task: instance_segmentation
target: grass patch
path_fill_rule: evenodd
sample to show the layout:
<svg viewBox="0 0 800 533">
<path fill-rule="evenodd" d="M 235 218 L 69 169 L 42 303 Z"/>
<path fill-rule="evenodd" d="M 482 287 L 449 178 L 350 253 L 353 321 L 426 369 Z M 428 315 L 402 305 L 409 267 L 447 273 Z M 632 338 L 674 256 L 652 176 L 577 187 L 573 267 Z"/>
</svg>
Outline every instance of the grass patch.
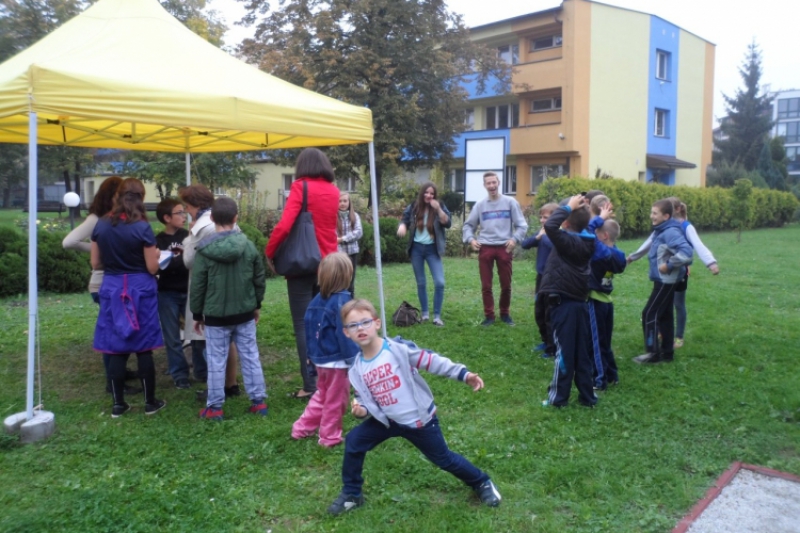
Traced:
<svg viewBox="0 0 800 533">
<path fill-rule="evenodd" d="M 199 407 L 192 392 L 173 389 L 163 352 L 156 354 L 159 394 L 169 405 L 155 417 L 144 417 L 141 395 L 133 398 L 134 411 L 112 421 L 100 357 L 90 350 L 96 311 L 87 294 L 41 296 L 40 305 L 43 401 L 56 414 L 57 434 L 42 443 L 22 447 L 14 438 L 0 436 L 0 530 L 5 532 L 72 531 L 292 531 L 485 531 L 668 532 L 731 462 L 739 460 L 800 474 L 800 390 L 797 386 L 797 348 L 800 335 L 800 272 L 794 267 L 800 250 L 800 227 L 746 232 L 738 245 L 732 232 L 702 235 L 718 258 L 723 272 L 715 278 L 697 263 L 690 281 L 686 343 L 673 364 L 642 368 L 629 360 L 642 352 L 640 314 L 650 289 L 643 260 L 615 280 L 616 325 L 614 342 L 622 385 L 602 394 L 598 409 L 588 410 L 575 405 L 561 411 L 541 408 L 553 365 L 530 352 L 536 342 L 533 314 L 534 261 L 515 261 L 512 313 L 518 327 L 477 327 L 483 316 L 476 259 L 446 259 L 445 328 L 422 325 L 403 330 L 389 326 L 390 335 L 401 334 L 467 365 L 483 376 L 488 388 L 475 394 L 462 384 L 427 375 L 436 397 L 443 431 L 451 447 L 491 474 L 505 499 L 499 509 L 482 508 L 468 489 L 430 464 L 406 441 L 390 441 L 370 453 L 365 470 L 365 508 L 333 520 L 324 511 L 340 490 L 341 449 L 322 450 L 313 439 L 295 443 L 289 438 L 290 427 L 305 405 L 289 396 L 300 384 L 284 281 L 269 280 L 258 336 L 270 394 L 270 416 L 262 420 L 246 414 L 246 397 L 225 403 L 226 421 L 217 425 L 196 419 Z M 27 310 L 24 298 L 0 300 L 0 417 L 24 411 Z M 404 300 L 417 302 L 410 264 L 384 267 L 388 316 Z M 357 295 L 378 299 L 374 269 L 359 269 Z M 630 253 L 640 242 L 621 242 L 620 247 Z M 347 416 L 346 430 L 357 422 Z"/>
</svg>

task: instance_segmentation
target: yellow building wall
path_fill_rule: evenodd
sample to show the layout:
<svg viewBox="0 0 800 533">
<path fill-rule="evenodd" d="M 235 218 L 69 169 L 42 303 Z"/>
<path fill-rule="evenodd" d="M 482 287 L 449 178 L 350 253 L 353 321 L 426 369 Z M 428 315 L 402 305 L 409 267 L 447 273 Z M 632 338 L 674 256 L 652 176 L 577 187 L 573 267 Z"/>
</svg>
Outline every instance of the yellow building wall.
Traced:
<svg viewBox="0 0 800 533">
<path fill-rule="evenodd" d="M 648 15 L 591 2 L 591 49 L 589 107 L 588 127 L 591 150 L 588 154 L 588 177 L 594 177 L 597 168 L 614 177 L 629 180 L 637 180 L 640 172 L 646 172 L 648 97 L 650 30 L 650 19 Z"/>
<path fill-rule="evenodd" d="M 706 58 L 706 41 L 699 38 L 681 29 L 678 74 L 677 130 L 676 135 L 676 158 L 694 163 L 698 166 L 693 169 L 678 169 L 675 174 L 675 185 L 701 186 L 705 181 L 705 167 L 710 159 L 710 152 L 707 160 L 703 151 L 708 148 L 704 142 L 704 135 L 710 136 L 711 123 L 705 124 L 707 116 L 705 112 Z"/>
<path fill-rule="evenodd" d="M 254 163 L 249 165 L 249 168 L 256 172 L 255 183 L 255 187 L 256 191 L 267 195 L 264 199 L 264 205 L 269 209 L 278 209 L 283 205 L 281 199 L 284 187 L 282 174 L 294 174 L 294 168 L 290 167 L 282 167 L 267 163 Z"/>
</svg>

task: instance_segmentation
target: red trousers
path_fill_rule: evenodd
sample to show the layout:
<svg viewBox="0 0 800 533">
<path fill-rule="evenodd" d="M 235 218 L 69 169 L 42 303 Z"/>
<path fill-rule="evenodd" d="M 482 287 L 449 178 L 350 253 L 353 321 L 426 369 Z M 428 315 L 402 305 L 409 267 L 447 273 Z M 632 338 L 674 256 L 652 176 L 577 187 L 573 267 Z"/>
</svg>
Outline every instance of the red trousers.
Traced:
<svg viewBox="0 0 800 533">
<path fill-rule="evenodd" d="M 501 316 L 509 315 L 511 299 L 512 254 L 506 251 L 506 247 L 502 245 L 495 246 L 491 245 L 481 245 L 478 258 L 485 318 L 495 319 L 493 290 L 492 290 L 494 265 L 496 261 L 501 290 L 499 305 Z"/>
<path fill-rule="evenodd" d="M 319 444 L 328 447 L 334 446 L 342 442 L 342 419 L 349 405 L 350 385 L 347 369 L 335 369 L 318 367 L 317 391 L 312 396 L 303 414 L 292 426 L 292 438 L 299 439 L 311 436 L 319 430 Z"/>
</svg>

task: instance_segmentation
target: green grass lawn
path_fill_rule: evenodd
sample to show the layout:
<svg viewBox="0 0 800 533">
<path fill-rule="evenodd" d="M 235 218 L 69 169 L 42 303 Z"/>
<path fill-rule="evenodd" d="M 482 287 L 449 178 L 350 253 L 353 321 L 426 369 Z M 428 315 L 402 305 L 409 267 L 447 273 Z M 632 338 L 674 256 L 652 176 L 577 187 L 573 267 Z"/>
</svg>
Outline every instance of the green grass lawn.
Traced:
<svg viewBox="0 0 800 533">
<path fill-rule="evenodd" d="M 485 379 L 486 389 L 474 394 L 466 385 L 430 375 L 425 376 L 436 397 L 443 431 L 451 447 L 491 474 L 505 499 L 498 509 L 483 508 L 468 489 L 427 462 L 411 445 L 401 440 L 389 441 L 369 454 L 365 470 L 365 507 L 344 516 L 330 519 L 324 511 L 339 492 L 342 448 L 322 449 L 313 438 L 297 443 L 289 438 L 291 424 L 306 405 L 290 396 L 300 385 L 284 281 L 269 280 L 258 338 L 270 392 L 270 416 L 264 420 L 245 414 L 249 402 L 242 396 L 226 403 L 223 424 L 199 420 L 193 392 L 176 390 L 162 373 L 166 366 L 164 352 L 156 353 L 160 396 L 168 401 L 167 408 L 153 417 L 144 417 L 141 396 L 132 397 L 133 411 L 118 420 L 110 417 L 111 400 L 105 393 L 101 358 L 90 350 L 96 311 L 87 294 L 41 296 L 40 305 L 43 402 L 56 416 L 56 435 L 38 444 L 21 446 L 14 437 L 0 436 L 0 532 L 70 531 L 271 532 L 373 531 L 476 532 L 668 532 L 735 460 L 800 474 L 800 388 L 798 384 L 800 226 L 782 229 L 745 232 L 739 245 L 732 233 L 704 234 L 704 241 L 718 258 L 722 273 L 715 278 L 697 262 L 692 272 L 687 299 L 689 315 L 685 346 L 676 352 L 675 363 L 642 368 L 629 360 L 643 351 L 639 314 L 649 294 L 645 260 L 636 263 L 615 280 L 616 324 L 614 343 L 622 384 L 602 394 L 598 407 L 591 411 L 574 404 L 562 411 L 542 408 L 553 364 L 530 352 L 536 339 L 532 295 L 535 276 L 533 261 L 515 261 L 512 314 L 518 326 L 478 327 L 482 314 L 477 262 L 473 259 L 446 259 L 445 329 L 422 325 L 403 330 L 389 326 L 390 335 L 401 334 L 467 365 Z M 0 300 L 0 417 L 25 410 L 27 306 L 21 298 Z M 384 268 L 388 315 L 404 300 L 417 302 L 411 266 L 405 263 Z M 376 299 L 375 270 L 359 269 L 356 294 Z M 630 253 L 640 242 L 624 241 L 619 246 Z M 345 429 L 357 423 L 348 415 Z"/>
</svg>

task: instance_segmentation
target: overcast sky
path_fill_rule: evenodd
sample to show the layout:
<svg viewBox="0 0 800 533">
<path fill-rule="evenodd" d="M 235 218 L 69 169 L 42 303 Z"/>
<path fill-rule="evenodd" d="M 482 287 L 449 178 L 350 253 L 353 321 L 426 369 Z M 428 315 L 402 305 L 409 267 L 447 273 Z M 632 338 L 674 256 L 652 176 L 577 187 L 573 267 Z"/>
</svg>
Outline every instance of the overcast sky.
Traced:
<svg viewBox="0 0 800 533">
<path fill-rule="evenodd" d="M 738 71 L 749 43 L 754 39 L 759 44 L 763 57 L 763 69 L 762 84 L 769 84 L 772 90 L 789 89 L 800 89 L 800 51 L 793 36 L 798 35 L 799 0 L 761 0 L 757 1 L 709 0 L 607 0 L 603 3 L 654 14 L 716 44 L 714 111 L 715 119 L 726 114 L 722 94 L 732 95 L 742 84 Z M 477 26 L 558 6 L 562 3 L 557 0 L 449 0 L 450 10 L 463 15 L 466 26 Z M 217 10 L 230 28 L 225 38 L 226 44 L 233 45 L 252 34 L 252 30 L 234 26 L 244 11 L 236 0 L 209 0 L 209 8 Z"/>
</svg>

